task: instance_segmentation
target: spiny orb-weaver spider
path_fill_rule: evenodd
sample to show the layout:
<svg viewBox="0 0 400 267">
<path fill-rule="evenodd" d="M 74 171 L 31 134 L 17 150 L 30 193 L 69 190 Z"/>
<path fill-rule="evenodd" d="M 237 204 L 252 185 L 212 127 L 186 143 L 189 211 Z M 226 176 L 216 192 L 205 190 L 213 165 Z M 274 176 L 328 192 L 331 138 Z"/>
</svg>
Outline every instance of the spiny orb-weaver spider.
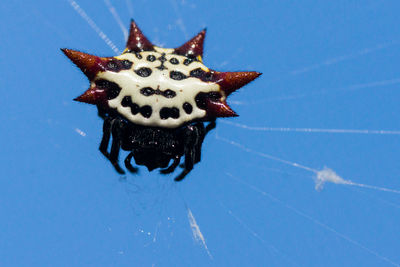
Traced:
<svg viewBox="0 0 400 267">
<path fill-rule="evenodd" d="M 181 156 L 185 157 L 183 170 L 174 180 L 181 181 L 201 159 L 201 147 L 206 134 L 216 126 L 216 117 L 233 117 L 238 115 L 226 104 L 226 98 L 233 92 L 258 77 L 262 73 L 254 72 L 219 72 L 208 68 L 202 63 L 203 45 L 205 34 L 205 29 L 183 45 L 175 49 L 156 47 L 143 34 L 132 19 L 126 48 L 121 55 L 113 57 L 100 57 L 68 49 L 62 49 L 66 56 L 81 69 L 90 81 L 90 88 L 74 100 L 96 105 L 100 117 L 104 120 L 102 141 L 99 149 L 113 165 L 118 173 L 125 174 L 118 162 L 120 148 L 129 152 L 124 162 L 127 170 L 135 174 L 139 169 L 131 165 L 132 156 L 137 165 L 144 165 L 151 171 L 157 168 L 162 168 L 161 173 L 165 174 L 173 172 L 179 164 Z M 108 145 L 112 137 L 111 149 L 108 153 Z M 171 160 L 172 164 L 168 167 Z"/>
</svg>

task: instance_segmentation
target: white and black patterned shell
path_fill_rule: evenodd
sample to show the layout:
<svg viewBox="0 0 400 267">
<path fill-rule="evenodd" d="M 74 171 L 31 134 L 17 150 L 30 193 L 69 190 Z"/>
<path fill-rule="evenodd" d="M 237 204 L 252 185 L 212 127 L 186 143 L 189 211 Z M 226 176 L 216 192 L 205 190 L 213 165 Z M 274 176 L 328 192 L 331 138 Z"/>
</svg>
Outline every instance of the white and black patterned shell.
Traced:
<svg viewBox="0 0 400 267">
<path fill-rule="evenodd" d="M 202 62 L 203 44 L 205 33 L 205 29 L 180 47 L 173 49 L 160 48 L 153 45 L 143 34 L 134 21 L 132 21 L 126 48 L 122 55 L 114 57 L 100 57 L 68 49 L 61 49 L 84 73 L 90 79 L 90 88 L 75 100 L 95 105 L 107 112 L 116 112 L 126 119 L 134 124 L 153 127 L 170 128 L 176 128 L 193 121 L 214 119 L 218 117 L 227 117 L 238 116 L 227 104 L 226 99 L 229 94 L 258 77 L 260 73 L 252 71 L 240 72 L 220 72 L 208 69 Z"/>
<path fill-rule="evenodd" d="M 191 121 L 201 119 L 206 117 L 206 111 L 197 106 L 195 98 L 200 93 L 206 93 L 215 92 L 221 94 L 221 101 L 225 99 L 224 93 L 220 90 L 220 86 L 214 82 L 203 81 L 196 75 L 201 69 L 204 73 L 210 71 L 200 61 L 173 53 L 175 49 L 167 49 L 154 47 L 154 51 L 145 51 L 138 53 L 125 53 L 114 58 L 121 60 L 132 63 L 130 68 L 121 70 L 117 72 L 111 71 L 100 72 L 96 75 L 96 79 L 92 82 L 92 86 L 96 87 L 96 80 L 105 80 L 114 83 L 119 86 L 120 90 L 118 95 L 114 98 L 108 100 L 108 106 L 116 111 L 125 118 L 133 123 L 140 125 L 171 128 L 175 128 Z"/>
</svg>

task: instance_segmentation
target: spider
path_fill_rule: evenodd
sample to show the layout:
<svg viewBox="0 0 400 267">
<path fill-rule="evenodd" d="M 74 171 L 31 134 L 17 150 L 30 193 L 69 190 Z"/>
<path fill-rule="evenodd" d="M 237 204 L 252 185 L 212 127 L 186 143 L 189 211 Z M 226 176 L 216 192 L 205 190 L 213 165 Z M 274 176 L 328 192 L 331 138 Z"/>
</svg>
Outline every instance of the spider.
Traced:
<svg viewBox="0 0 400 267">
<path fill-rule="evenodd" d="M 139 170 L 131 164 L 132 156 L 137 165 L 144 165 L 151 171 L 159 167 L 162 174 L 172 173 L 179 165 L 184 169 L 174 180 L 181 181 L 201 159 L 201 150 L 204 139 L 208 132 L 216 127 L 216 117 L 234 117 L 238 115 L 226 104 L 226 99 L 230 94 L 258 77 L 261 73 L 252 71 L 248 72 L 220 72 L 207 68 L 202 60 L 205 29 L 178 48 L 163 48 L 153 45 L 143 34 L 132 19 L 126 48 L 121 55 L 113 57 L 100 57 L 69 49 L 61 49 L 68 58 L 81 69 L 90 81 L 90 88 L 74 100 L 96 105 L 100 116 L 103 120 L 103 136 L 98 150 L 111 162 L 117 172 L 121 174 L 126 173 L 119 164 L 119 153 L 121 149 L 129 152 L 124 161 L 126 169 L 134 174 Z M 110 139 L 112 139 L 110 153 L 108 149 Z M 184 164 L 180 165 L 180 159 L 184 156 Z"/>
</svg>

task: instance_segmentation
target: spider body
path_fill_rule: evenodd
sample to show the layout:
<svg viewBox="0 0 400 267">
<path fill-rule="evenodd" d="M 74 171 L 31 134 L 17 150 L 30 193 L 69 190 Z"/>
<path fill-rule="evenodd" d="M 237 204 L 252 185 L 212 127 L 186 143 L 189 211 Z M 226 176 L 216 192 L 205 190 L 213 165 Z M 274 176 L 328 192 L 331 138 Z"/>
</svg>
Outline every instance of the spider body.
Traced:
<svg viewBox="0 0 400 267">
<path fill-rule="evenodd" d="M 138 165 L 145 165 L 149 171 L 162 167 L 161 173 L 172 173 L 179 164 L 181 156 L 185 156 L 184 169 L 175 179 L 182 180 L 185 176 L 201 158 L 201 147 L 206 134 L 215 127 L 216 117 L 233 117 L 238 115 L 226 104 L 226 99 L 229 94 L 258 77 L 260 72 L 220 72 L 209 69 L 202 63 L 203 43 L 205 35 L 205 29 L 179 48 L 171 49 L 161 48 L 153 45 L 141 32 L 136 23 L 132 21 L 127 46 L 122 55 L 114 57 L 99 57 L 68 49 L 61 49 L 84 73 L 90 79 L 90 88 L 74 100 L 97 105 L 100 117 L 104 120 L 103 137 L 99 149 L 110 161 L 119 173 L 124 173 L 118 162 L 120 148 L 130 152 L 125 160 L 125 167 L 132 172 L 138 172 L 131 164 L 132 156 Z M 112 141 L 110 152 L 107 151 L 111 137 Z"/>
</svg>

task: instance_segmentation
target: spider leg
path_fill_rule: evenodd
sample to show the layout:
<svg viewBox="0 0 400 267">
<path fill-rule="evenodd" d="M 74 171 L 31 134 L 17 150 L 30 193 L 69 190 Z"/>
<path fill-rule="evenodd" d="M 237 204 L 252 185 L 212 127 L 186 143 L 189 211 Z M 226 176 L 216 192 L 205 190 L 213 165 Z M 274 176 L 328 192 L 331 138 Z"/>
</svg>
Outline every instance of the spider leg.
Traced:
<svg viewBox="0 0 400 267">
<path fill-rule="evenodd" d="M 197 128 L 196 128 L 198 132 L 197 137 L 196 143 L 194 146 L 194 159 L 193 157 L 194 164 L 200 162 L 201 158 L 201 149 L 203 141 L 207 132 L 207 129 L 204 129 L 204 125 L 203 124 L 199 124 Z"/>
<path fill-rule="evenodd" d="M 205 128 L 205 130 L 203 133 L 199 133 L 198 137 L 199 137 L 197 142 L 196 153 L 194 160 L 194 164 L 200 162 L 201 158 L 201 147 L 204 139 L 207 134 L 216 127 L 216 119 L 212 119 Z M 184 168 L 185 168 L 185 164 L 180 164 L 179 167 Z"/>
<path fill-rule="evenodd" d="M 108 118 L 105 118 L 103 125 L 103 134 L 102 139 L 100 144 L 99 149 L 104 156 L 109 157 L 109 155 L 108 151 L 107 151 L 110 139 L 111 134 L 112 120 Z"/>
<path fill-rule="evenodd" d="M 122 120 L 117 118 L 112 121 L 111 125 L 112 141 L 111 150 L 108 158 L 113 165 L 117 172 L 121 174 L 125 174 L 125 172 L 119 165 L 118 160 L 120 148 L 120 133 L 123 126 L 123 122 Z"/>
<path fill-rule="evenodd" d="M 138 172 L 138 168 L 132 166 L 131 161 L 133 154 L 133 150 L 132 153 L 131 151 L 125 159 L 124 162 L 126 168 L 132 173 L 136 173 Z"/>
<path fill-rule="evenodd" d="M 207 135 L 209 131 L 213 130 L 216 126 L 216 119 L 213 119 L 213 120 L 209 122 L 209 123 L 206 127 L 205 131 L 205 135 Z"/>
<path fill-rule="evenodd" d="M 168 174 L 174 171 L 179 164 L 180 162 L 180 158 L 182 157 L 178 156 L 175 156 L 175 157 L 172 164 L 167 168 L 165 169 L 160 170 L 160 173 L 163 174 Z"/>
<path fill-rule="evenodd" d="M 188 173 L 193 169 L 194 163 L 192 155 L 185 154 L 185 166 L 183 171 L 173 180 L 178 181 L 179 181 L 183 180 Z"/>
<path fill-rule="evenodd" d="M 120 120 L 116 119 L 105 118 L 103 126 L 103 136 L 100 145 L 99 149 L 104 156 L 111 162 L 118 173 L 123 174 L 125 173 L 118 163 L 118 159 L 120 147 L 120 143 L 119 132 L 121 130 L 122 124 Z M 107 150 L 111 136 L 112 133 L 112 144 L 110 154 Z"/>
<path fill-rule="evenodd" d="M 184 169 L 175 179 L 175 181 L 179 181 L 183 180 L 188 173 L 192 170 L 196 160 L 197 149 L 199 141 L 201 141 L 201 133 L 199 133 L 199 128 L 192 125 L 189 125 L 185 131 L 184 135 L 185 141 L 184 147 L 185 155 Z"/>
</svg>

